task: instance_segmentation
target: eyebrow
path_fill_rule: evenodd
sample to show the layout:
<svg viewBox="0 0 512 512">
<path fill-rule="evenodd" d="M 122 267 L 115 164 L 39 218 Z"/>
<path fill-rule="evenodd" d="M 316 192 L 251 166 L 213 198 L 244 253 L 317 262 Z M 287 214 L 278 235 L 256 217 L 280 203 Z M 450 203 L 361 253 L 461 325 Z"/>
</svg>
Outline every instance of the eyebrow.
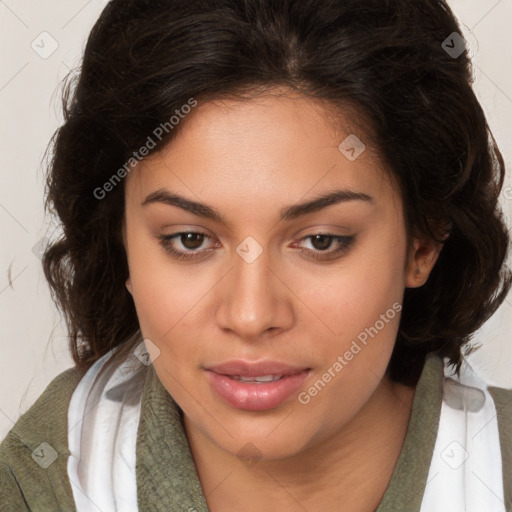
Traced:
<svg viewBox="0 0 512 512">
<path fill-rule="evenodd" d="M 348 190 L 337 190 L 321 195 L 317 198 L 309 201 L 286 207 L 281 210 L 280 217 L 280 221 L 289 221 L 308 214 L 319 211 L 329 206 L 356 200 L 372 203 L 374 202 L 373 198 L 367 194 L 353 191 Z M 209 205 L 191 200 L 165 189 L 160 189 L 149 194 L 140 205 L 143 206 L 154 203 L 161 203 L 172 206 L 178 207 L 195 215 L 226 224 L 228 224 L 221 214 Z"/>
</svg>

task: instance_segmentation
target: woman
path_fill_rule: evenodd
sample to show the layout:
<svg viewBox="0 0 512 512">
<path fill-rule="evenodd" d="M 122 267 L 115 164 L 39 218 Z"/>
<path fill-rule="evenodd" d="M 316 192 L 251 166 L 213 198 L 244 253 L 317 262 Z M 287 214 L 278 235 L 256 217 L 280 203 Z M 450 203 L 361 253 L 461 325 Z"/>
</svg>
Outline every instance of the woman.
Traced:
<svg viewBox="0 0 512 512">
<path fill-rule="evenodd" d="M 512 510 L 511 391 L 487 387 L 465 362 L 472 334 L 494 313 L 510 289 L 510 274 L 504 263 L 509 241 L 497 202 L 506 170 L 471 86 L 470 64 L 454 15 L 443 1 L 205 0 L 191 3 L 175 0 L 111 0 L 91 32 L 78 81 L 64 95 L 65 123 L 55 135 L 48 181 L 48 207 L 59 215 L 65 234 L 44 253 L 45 275 L 68 324 L 75 367 L 59 375 L 5 438 L 0 453 L 2 510 L 339 511 Z"/>
</svg>

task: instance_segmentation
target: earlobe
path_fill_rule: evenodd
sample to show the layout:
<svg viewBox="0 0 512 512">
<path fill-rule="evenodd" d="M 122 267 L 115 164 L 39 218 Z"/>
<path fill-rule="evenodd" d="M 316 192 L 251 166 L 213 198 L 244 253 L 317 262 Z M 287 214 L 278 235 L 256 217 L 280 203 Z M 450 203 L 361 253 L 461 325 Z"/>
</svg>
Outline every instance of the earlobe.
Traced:
<svg viewBox="0 0 512 512">
<path fill-rule="evenodd" d="M 122 242 L 125 250 L 126 256 L 126 258 L 128 258 L 127 247 L 127 241 L 126 224 L 126 220 L 127 219 L 123 218 L 121 229 Z M 133 295 L 133 291 L 130 277 L 129 275 L 125 282 L 125 285 L 128 291 Z"/>
<path fill-rule="evenodd" d="M 130 277 L 128 277 L 125 283 L 125 285 L 129 292 L 133 295 L 133 291 Z"/>
<path fill-rule="evenodd" d="M 413 239 L 413 245 L 409 252 L 408 262 L 406 274 L 406 287 L 413 288 L 421 287 L 426 283 L 443 247 L 437 244 L 433 240 L 421 239 Z"/>
</svg>

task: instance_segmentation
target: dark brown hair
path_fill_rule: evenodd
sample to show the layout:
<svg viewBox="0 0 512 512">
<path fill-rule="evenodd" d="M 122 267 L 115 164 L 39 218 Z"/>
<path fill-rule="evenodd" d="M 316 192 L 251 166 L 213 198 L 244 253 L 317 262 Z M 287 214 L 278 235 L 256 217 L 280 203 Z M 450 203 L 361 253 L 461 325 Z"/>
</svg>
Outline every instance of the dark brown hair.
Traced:
<svg viewBox="0 0 512 512">
<path fill-rule="evenodd" d="M 351 105 L 371 124 L 375 147 L 400 187 L 409 235 L 424 235 L 440 243 L 448 232 L 449 236 L 427 283 L 418 289 L 406 289 L 399 332 L 389 367 L 391 379 L 410 385 L 418 379 L 427 353 L 436 351 L 459 368 L 463 351 L 474 333 L 499 307 L 510 287 L 510 271 L 503 265 L 510 241 L 497 204 L 505 173 L 503 161 L 472 88 L 471 67 L 467 51 L 455 56 L 442 42 L 449 40 L 451 49 L 461 42 L 454 34 L 461 32 L 451 10 L 442 0 L 110 0 L 89 36 L 79 74 L 66 82 L 63 97 L 64 123 L 55 134 L 48 148 L 51 156 L 47 183 L 47 209 L 59 215 L 64 235 L 48 247 L 42 264 L 53 295 L 66 318 L 73 357 L 77 365 L 87 367 L 114 347 L 131 351 L 139 326 L 132 298 L 124 286 L 129 272 L 120 230 L 124 214 L 124 192 L 122 179 L 101 199 L 97 192 L 174 113 L 193 98 L 200 103 L 214 98 L 239 97 L 283 86 L 341 108 Z M 165 130 L 153 152 L 170 142 L 180 128 Z"/>
</svg>

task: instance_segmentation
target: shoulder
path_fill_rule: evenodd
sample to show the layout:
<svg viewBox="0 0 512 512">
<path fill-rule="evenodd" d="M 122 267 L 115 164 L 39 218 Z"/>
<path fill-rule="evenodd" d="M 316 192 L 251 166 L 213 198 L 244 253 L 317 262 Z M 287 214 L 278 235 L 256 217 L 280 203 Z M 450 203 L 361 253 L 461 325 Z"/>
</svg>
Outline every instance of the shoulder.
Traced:
<svg viewBox="0 0 512 512">
<path fill-rule="evenodd" d="M 502 465 L 504 480 L 505 501 L 507 510 L 512 510 L 512 389 L 507 389 L 499 387 L 489 386 L 488 390 L 492 397 L 495 405 L 497 418 L 500 442 L 502 458 Z"/>
<path fill-rule="evenodd" d="M 493 386 L 489 386 L 488 390 L 493 400 L 495 406 L 501 445 L 503 451 L 510 463 L 510 467 L 506 468 L 510 471 L 511 480 L 512 478 L 512 389 Z"/>
<path fill-rule="evenodd" d="M 62 421 L 67 420 L 67 411 L 70 399 L 84 372 L 76 368 L 69 368 L 55 377 L 49 384 L 33 405 L 21 416 L 0 445 L 0 460 L 5 461 L 13 447 L 21 445 L 26 446 L 43 437 L 48 441 L 53 440 L 60 441 L 60 435 L 67 430 Z"/>
<path fill-rule="evenodd" d="M 71 397 L 86 370 L 71 368 L 56 376 L 50 383 L 32 406 L 21 416 L 0 445 L 0 500 L 4 505 L 3 510 L 25 510 L 33 499 L 37 499 L 38 504 L 46 503 L 52 510 L 58 505 L 61 510 L 72 510 L 71 504 L 61 503 L 57 496 L 60 490 L 65 496 L 69 485 L 65 478 L 67 459 L 69 452 L 67 444 L 67 414 Z"/>
<path fill-rule="evenodd" d="M 505 388 L 493 386 L 489 386 L 488 389 L 492 397 L 496 407 L 499 417 L 501 416 L 505 419 L 512 420 L 512 388 Z M 512 428 L 512 425 L 509 424 L 509 428 Z"/>
<path fill-rule="evenodd" d="M 478 390 L 486 394 L 487 398 L 491 399 L 492 407 L 491 415 L 497 422 L 501 442 L 506 441 L 510 448 L 512 445 L 512 389 L 491 385 L 487 379 L 477 370 L 465 362 L 462 367 L 460 376 L 456 379 L 448 370 L 448 366 L 445 367 L 445 373 L 444 400 L 450 402 L 449 397 L 452 396 L 452 401 L 456 393 L 451 392 L 456 389 L 450 385 L 457 383 L 463 393 L 465 405 L 468 411 L 473 412 L 483 409 L 482 404 L 485 404 L 485 397 L 480 401 L 478 394 L 473 392 Z M 457 405 L 450 404 L 458 409 Z"/>
<path fill-rule="evenodd" d="M 474 426 L 468 430 L 472 433 L 468 459 L 472 457 L 477 463 L 475 469 L 479 474 L 483 473 L 485 456 L 489 456 L 488 464 L 489 468 L 488 474 L 492 475 L 492 469 L 497 467 L 497 460 L 501 459 L 501 466 L 503 481 L 503 500 L 506 506 L 506 510 L 512 510 L 512 389 L 492 385 L 475 369 L 466 365 L 458 382 L 463 385 L 461 389 L 463 393 L 458 401 L 452 387 L 450 391 L 445 385 L 444 394 L 444 401 L 453 402 L 449 405 L 458 409 L 457 402 L 464 402 L 461 413 L 470 412 L 466 420 L 467 424 Z M 483 448 L 483 452 L 477 456 L 477 440 Z M 485 396 L 480 397 L 479 392 Z M 451 395 L 451 400 L 446 399 Z M 452 379 L 446 379 L 448 383 Z"/>
</svg>

